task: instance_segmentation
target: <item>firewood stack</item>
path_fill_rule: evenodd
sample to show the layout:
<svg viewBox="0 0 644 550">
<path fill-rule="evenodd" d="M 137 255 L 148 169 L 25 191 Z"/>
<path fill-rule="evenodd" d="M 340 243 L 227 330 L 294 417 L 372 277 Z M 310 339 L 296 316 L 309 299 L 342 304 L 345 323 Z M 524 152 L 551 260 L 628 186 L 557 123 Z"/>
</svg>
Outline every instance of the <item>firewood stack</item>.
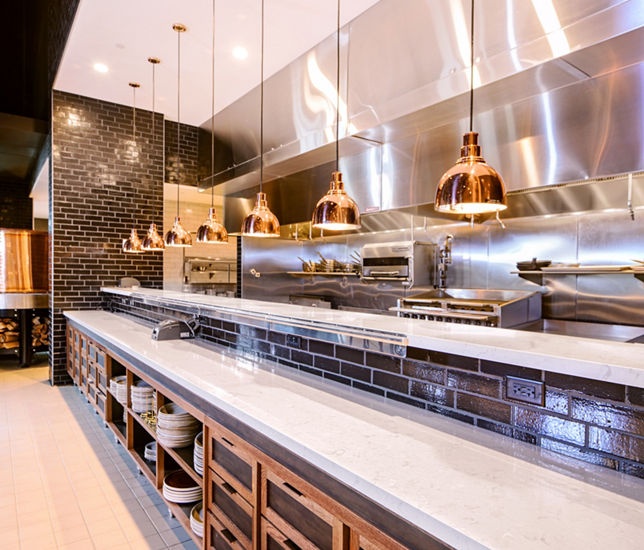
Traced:
<svg viewBox="0 0 644 550">
<path fill-rule="evenodd" d="M 37 348 L 49 345 L 49 318 L 42 316 L 34 316 L 32 320 L 32 344 L 33 348 Z"/>
<path fill-rule="evenodd" d="M 19 348 L 19 324 L 16 318 L 5 317 L 0 319 L 0 348 L 5 349 Z"/>
</svg>

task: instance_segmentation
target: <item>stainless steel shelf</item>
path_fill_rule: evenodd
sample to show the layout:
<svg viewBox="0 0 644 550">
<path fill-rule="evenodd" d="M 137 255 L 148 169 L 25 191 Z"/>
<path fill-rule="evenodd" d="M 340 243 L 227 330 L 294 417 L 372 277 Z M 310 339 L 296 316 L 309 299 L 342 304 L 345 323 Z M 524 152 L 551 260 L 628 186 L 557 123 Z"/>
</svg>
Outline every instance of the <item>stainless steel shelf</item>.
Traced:
<svg viewBox="0 0 644 550">
<path fill-rule="evenodd" d="M 314 272 L 292 271 L 285 272 L 289 275 L 297 277 L 308 277 L 312 276 L 333 277 L 357 277 L 360 275 L 355 272 Z"/>
<path fill-rule="evenodd" d="M 540 270 L 511 271 L 510 274 L 516 274 L 529 281 L 536 284 L 542 285 L 544 277 L 567 275 L 632 275 L 639 280 L 644 282 L 644 270 L 622 269 L 583 269 L 569 268 L 571 269 L 551 270 L 544 271 Z"/>
</svg>

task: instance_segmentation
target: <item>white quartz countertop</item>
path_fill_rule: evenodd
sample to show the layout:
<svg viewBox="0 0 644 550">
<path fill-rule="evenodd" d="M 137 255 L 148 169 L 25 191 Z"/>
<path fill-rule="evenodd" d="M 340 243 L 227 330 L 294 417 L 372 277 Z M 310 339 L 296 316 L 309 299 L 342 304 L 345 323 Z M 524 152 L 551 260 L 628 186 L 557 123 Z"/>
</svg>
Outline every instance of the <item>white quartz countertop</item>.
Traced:
<svg viewBox="0 0 644 550">
<path fill-rule="evenodd" d="M 409 346 L 530 367 L 546 371 L 577 376 L 638 387 L 644 387 L 644 344 L 625 343 L 497 328 L 436 322 L 341 310 L 322 309 L 281 303 L 193 294 L 164 290 L 105 287 L 102 291 L 116 294 L 157 300 L 204 308 L 251 313 L 272 318 L 289 318 L 314 324 L 370 330 L 405 337 Z"/>
<path fill-rule="evenodd" d="M 103 337 L 110 345 L 129 354 L 231 415 L 368 497 L 456 548 L 604 550 L 608 547 L 623 550 L 640 548 L 644 539 L 644 480 L 554 455 L 542 449 L 434 414 L 397 404 L 263 360 L 254 361 L 228 350 L 215 351 L 188 341 L 152 341 L 150 329 L 124 316 L 102 311 L 68 311 L 64 314 L 78 325 Z"/>
</svg>

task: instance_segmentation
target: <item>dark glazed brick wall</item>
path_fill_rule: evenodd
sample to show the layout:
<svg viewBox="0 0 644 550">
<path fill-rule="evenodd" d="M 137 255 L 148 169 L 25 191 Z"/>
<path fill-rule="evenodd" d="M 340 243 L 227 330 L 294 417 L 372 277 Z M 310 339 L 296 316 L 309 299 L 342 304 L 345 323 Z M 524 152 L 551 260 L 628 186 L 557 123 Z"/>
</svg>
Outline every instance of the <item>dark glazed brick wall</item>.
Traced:
<svg viewBox="0 0 644 550">
<path fill-rule="evenodd" d="M 199 143 L 200 135 L 199 128 L 181 123 L 180 128 L 180 147 L 181 173 L 180 171 L 181 184 L 186 185 L 197 186 L 200 179 L 204 176 L 203 172 L 203 168 L 199 163 Z M 165 157 L 166 181 L 170 183 L 177 183 L 177 122 L 165 120 Z"/>
<path fill-rule="evenodd" d="M 28 229 L 32 229 L 32 200 L 29 196 L 25 186 L 19 183 L 0 182 L 0 228 Z"/>
<path fill-rule="evenodd" d="M 61 312 L 66 309 L 93 309 L 101 306 L 99 287 L 106 285 L 115 285 L 122 276 L 136 277 L 147 287 L 162 287 L 163 261 L 161 252 L 127 256 L 121 252 L 122 239 L 128 235 L 134 219 L 141 238 L 145 235 L 148 225 L 153 221 L 162 228 L 163 198 L 163 115 L 157 114 L 155 119 L 156 135 L 153 140 L 151 112 L 137 109 L 136 150 L 132 142 L 132 108 L 71 94 L 55 91 L 53 99 L 52 153 L 53 181 L 50 191 L 51 231 L 51 300 L 52 336 L 50 346 L 51 382 L 65 384 L 68 380 L 65 370 L 65 323 Z"/>
<path fill-rule="evenodd" d="M 555 375 L 535 369 L 408 347 L 405 359 L 306 338 L 233 323 L 201 315 L 201 338 L 209 342 L 236 349 L 240 352 L 274 360 L 283 365 L 446 416 L 532 444 L 553 452 L 644 478 L 644 406 L 642 390 L 617 384 L 570 376 Z M 147 320 L 190 317 L 191 309 L 178 310 L 143 303 L 135 299 L 106 295 L 103 302 L 105 308 Z M 505 394 L 505 376 L 519 376 L 530 380 L 545 381 L 545 406 L 528 405 L 508 399 Z"/>
</svg>

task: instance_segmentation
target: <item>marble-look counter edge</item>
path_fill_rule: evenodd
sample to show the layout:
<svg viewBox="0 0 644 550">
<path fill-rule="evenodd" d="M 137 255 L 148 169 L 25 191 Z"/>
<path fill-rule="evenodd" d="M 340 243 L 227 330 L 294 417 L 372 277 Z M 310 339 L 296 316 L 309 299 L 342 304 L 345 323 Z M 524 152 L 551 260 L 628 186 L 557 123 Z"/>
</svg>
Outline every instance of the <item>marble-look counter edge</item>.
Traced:
<svg viewBox="0 0 644 550">
<path fill-rule="evenodd" d="M 273 316 L 289 317 L 300 321 L 373 330 L 406 337 L 410 346 L 528 367 L 551 372 L 644 388 L 644 345 L 597 340 L 568 336 L 536 333 L 506 329 L 453 324 L 402 318 L 365 313 L 333 310 L 324 310 L 288 304 L 139 288 L 102 287 L 101 291 L 115 294 L 214 310 L 221 309 L 262 314 L 269 319 Z"/>
</svg>

